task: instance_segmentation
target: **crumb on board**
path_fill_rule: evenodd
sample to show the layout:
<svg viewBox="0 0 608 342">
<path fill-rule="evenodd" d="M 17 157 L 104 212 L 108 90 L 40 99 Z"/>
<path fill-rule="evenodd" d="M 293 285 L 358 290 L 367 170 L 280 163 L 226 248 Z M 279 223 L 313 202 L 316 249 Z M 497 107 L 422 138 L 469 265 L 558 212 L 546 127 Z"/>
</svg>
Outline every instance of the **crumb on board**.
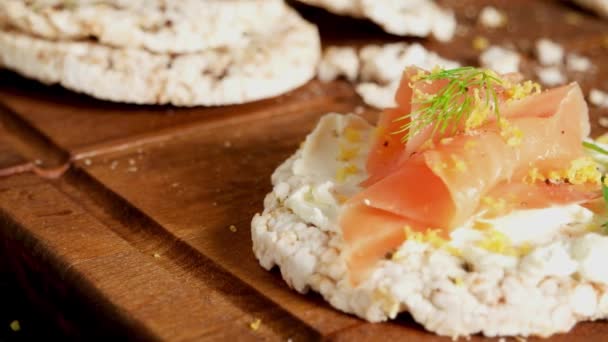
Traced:
<svg viewBox="0 0 608 342">
<path fill-rule="evenodd" d="M 260 330 L 259 329 L 260 327 L 262 322 L 260 318 L 255 318 L 249 325 L 250 329 L 254 331 Z"/>
<path fill-rule="evenodd" d="M 128 161 L 129 165 L 135 165 L 136 161 L 134 159 L 130 158 Z"/>
<path fill-rule="evenodd" d="M 503 74 L 514 72 L 519 72 L 519 67 L 521 58 L 518 52 L 499 46 L 491 46 L 480 55 L 479 60 L 480 63 L 483 67 L 491 69 Z"/>
<path fill-rule="evenodd" d="M 131 172 L 137 172 L 138 168 L 136 166 L 132 166 L 126 169 L 128 170 L 126 171 Z"/>
<path fill-rule="evenodd" d="M 231 141 L 228 140 L 224 142 L 224 147 L 226 148 L 230 148 L 232 145 Z"/>
<path fill-rule="evenodd" d="M 229 228 L 230 231 L 234 233 L 235 232 L 237 232 L 237 227 L 234 225 L 230 225 Z"/>
<path fill-rule="evenodd" d="M 592 67 L 592 63 L 590 59 L 584 56 L 574 53 L 569 53 L 566 57 L 566 66 L 569 71 L 578 72 L 585 72 L 589 71 Z"/>
<path fill-rule="evenodd" d="M 17 332 L 21 330 L 20 322 L 17 320 L 13 320 L 10 324 L 10 329 L 15 332 Z"/>
<path fill-rule="evenodd" d="M 565 84 L 567 80 L 565 76 L 561 70 L 556 66 L 551 66 L 547 67 L 541 67 L 536 70 L 536 73 L 540 81 L 545 85 L 550 87 Z"/>
<path fill-rule="evenodd" d="M 591 104 L 597 107 L 606 108 L 608 108 L 608 93 L 605 92 L 601 90 L 595 88 L 590 90 L 589 96 L 589 100 Z"/>
<path fill-rule="evenodd" d="M 499 28 L 504 26 L 507 22 L 507 17 L 503 12 L 492 6 L 485 6 L 481 11 L 479 15 L 479 21 L 484 27 L 491 28 Z"/>
<path fill-rule="evenodd" d="M 88 166 L 92 165 L 92 163 L 91 159 L 88 158 L 84 160 L 84 164 L 87 166 Z"/>
<path fill-rule="evenodd" d="M 549 39 L 545 38 L 540 38 L 536 43 L 536 54 L 537 58 L 541 65 L 545 66 L 558 65 L 563 62 L 564 54 L 564 48 L 559 44 Z"/>
<path fill-rule="evenodd" d="M 161 257 L 161 256 L 158 252 L 154 252 L 156 253 L 153 253 L 153 257 L 157 259 Z"/>
<path fill-rule="evenodd" d="M 117 165 L 118 165 L 118 161 L 115 160 L 111 162 L 110 165 L 110 169 L 112 170 L 116 169 Z"/>
<path fill-rule="evenodd" d="M 488 39 L 482 36 L 476 36 L 472 41 L 472 46 L 475 50 L 482 51 L 488 48 L 489 47 L 489 43 Z"/>
</svg>

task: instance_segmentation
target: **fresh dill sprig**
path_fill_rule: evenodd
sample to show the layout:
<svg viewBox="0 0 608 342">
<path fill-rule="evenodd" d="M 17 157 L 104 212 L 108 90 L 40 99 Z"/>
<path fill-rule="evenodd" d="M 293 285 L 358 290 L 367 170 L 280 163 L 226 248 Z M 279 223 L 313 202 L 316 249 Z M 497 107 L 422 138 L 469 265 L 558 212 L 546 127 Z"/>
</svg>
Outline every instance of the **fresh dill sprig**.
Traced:
<svg viewBox="0 0 608 342">
<path fill-rule="evenodd" d="M 608 186 L 606 186 L 605 181 L 605 176 L 606 178 L 605 174 L 601 179 L 602 189 L 603 198 L 606 205 L 608 206 Z M 608 221 L 606 222 L 605 222 L 601 225 L 604 231 L 604 233 L 607 233 L 608 235 Z"/>
<path fill-rule="evenodd" d="M 585 141 L 581 144 L 586 148 L 596 152 L 608 156 L 608 150 L 607 150 L 600 146 L 591 142 Z M 608 187 L 605 182 L 606 178 L 606 175 L 601 176 L 602 193 L 605 205 L 608 207 Z M 604 233 L 608 234 L 608 221 L 602 224 L 601 226 L 604 232 Z"/>
<path fill-rule="evenodd" d="M 608 155 L 608 150 L 605 149 L 593 143 L 586 141 L 585 141 L 582 143 L 584 147 L 593 151 L 597 152 L 601 154 Z"/>
<path fill-rule="evenodd" d="M 414 93 L 414 100 L 421 108 L 395 120 L 398 121 L 410 120 L 405 124 L 394 134 L 406 133 L 403 138 L 404 142 L 432 124 L 433 130 L 431 136 L 434 136 L 437 132 L 444 134 L 450 126 L 455 131 L 461 122 L 468 119 L 475 110 L 483 110 L 482 116 L 493 112 L 500 123 L 499 102 L 495 87 L 503 85 L 503 80 L 495 73 L 489 70 L 467 66 L 453 69 L 438 69 L 429 73 L 416 75 L 412 80 L 416 82 L 421 81 L 429 81 L 448 80 L 447 84 L 434 94 Z M 481 99 L 480 93 L 482 94 L 484 99 Z"/>
</svg>

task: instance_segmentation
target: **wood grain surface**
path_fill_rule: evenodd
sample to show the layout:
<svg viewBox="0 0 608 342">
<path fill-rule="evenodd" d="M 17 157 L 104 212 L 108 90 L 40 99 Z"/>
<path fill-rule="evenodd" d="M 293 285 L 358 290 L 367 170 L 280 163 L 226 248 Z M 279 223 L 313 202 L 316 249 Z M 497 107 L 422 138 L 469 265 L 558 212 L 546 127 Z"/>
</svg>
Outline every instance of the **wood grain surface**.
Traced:
<svg viewBox="0 0 608 342">
<path fill-rule="evenodd" d="M 341 80 L 327 84 L 314 81 L 281 97 L 239 106 L 183 109 L 168 107 L 137 106 L 103 102 L 56 87 L 44 86 L 2 70 L 0 78 L 0 250 L 26 291 L 70 334 L 84 337 L 88 328 L 94 335 L 146 340 L 314 340 L 361 341 L 366 340 L 449 341 L 424 331 L 405 313 L 391 323 L 371 324 L 334 310 L 316 294 L 301 295 L 289 289 L 276 270 L 268 272 L 260 268 L 251 251 L 250 221 L 253 214 L 262 210 L 262 199 L 270 189 L 270 173 L 294 151 L 322 114 L 329 112 L 350 112 L 358 107 L 369 120 L 374 120 L 378 112 L 364 106 L 349 84 Z M 444 45 L 433 40 L 407 39 L 386 35 L 370 23 L 338 17 L 304 6 L 296 6 L 306 18 L 320 24 L 324 44 L 359 45 L 371 42 L 416 41 L 464 64 L 475 64 L 478 52 L 471 48 L 472 38 L 483 35 L 493 43 L 510 44 L 524 53 L 523 71 L 530 77 L 536 65 L 531 51 L 536 38 L 547 37 L 592 59 L 596 68 L 592 73 L 568 75 L 570 79 L 579 81 L 586 93 L 592 87 L 608 90 L 607 45 L 608 23 L 563 2 L 519 0 L 502 1 L 444 0 L 444 4 L 454 8 L 463 27 L 454 41 Z M 475 23 L 481 5 L 491 3 L 508 11 L 509 28 L 489 31 Z M 556 341 L 601 341 L 608 333 L 606 322 L 579 324 L 571 333 L 550 338 Z M 94 315 L 95 321 L 85 320 L 74 312 L 59 314 L 73 301 Z M 602 131 L 597 119 L 608 112 L 591 108 L 594 135 Z M 261 319 L 260 329 L 252 329 L 250 324 Z M 488 340 L 474 335 L 473 341 Z"/>
</svg>

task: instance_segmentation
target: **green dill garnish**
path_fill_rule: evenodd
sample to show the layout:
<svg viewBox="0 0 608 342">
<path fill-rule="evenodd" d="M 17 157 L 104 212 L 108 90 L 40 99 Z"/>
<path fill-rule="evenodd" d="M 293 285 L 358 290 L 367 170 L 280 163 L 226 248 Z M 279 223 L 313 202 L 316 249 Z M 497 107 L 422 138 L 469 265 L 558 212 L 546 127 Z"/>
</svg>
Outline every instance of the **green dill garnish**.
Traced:
<svg viewBox="0 0 608 342">
<path fill-rule="evenodd" d="M 607 187 L 604 181 L 606 176 L 604 175 L 601 179 L 602 188 L 602 192 L 605 203 L 608 207 L 608 185 Z M 608 221 L 604 223 L 600 226 L 603 228 L 604 232 L 608 234 Z"/>
<path fill-rule="evenodd" d="M 608 156 L 608 150 L 605 149 L 591 142 L 585 141 L 582 144 L 584 147 L 595 152 Z M 606 205 L 608 208 L 608 187 L 605 181 L 607 175 L 603 175 L 601 178 L 602 192 L 603 198 Z M 604 233 L 608 234 L 608 221 L 600 225 L 603 229 Z"/>
<path fill-rule="evenodd" d="M 608 155 L 608 150 L 605 149 L 593 143 L 586 141 L 585 141 L 582 143 L 584 147 L 593 151 L 606 155 Z"/>
<path fill-rule="evenodd" d="M 485 69 L 481 69 L 469 66 L 452 69 L 440 69 L 427 73 L 417 75 L 412 79 L 414 82 L 446 80 L 449 82 L 435 94 L 414 94 L 414 102 L 422 107 L 415 111 L 397 119 L 397 121 L 410 120 L 407 124 L 403 125 L 400 130 L 394 133 L 406 133 L 402 140 L 407 140 L 427 127 L 433 126 L 432 137 L 438 132 L 444 134 L 450 126 L 455 132 L 461 122 L 469 120 L 476 110 L 481 116 L 477 126 L 483 122 L 491 111 L 500 123 L 499 102 L 495 87 L 503 85 L 503 81 L 495 72 Z"/>
</svg>

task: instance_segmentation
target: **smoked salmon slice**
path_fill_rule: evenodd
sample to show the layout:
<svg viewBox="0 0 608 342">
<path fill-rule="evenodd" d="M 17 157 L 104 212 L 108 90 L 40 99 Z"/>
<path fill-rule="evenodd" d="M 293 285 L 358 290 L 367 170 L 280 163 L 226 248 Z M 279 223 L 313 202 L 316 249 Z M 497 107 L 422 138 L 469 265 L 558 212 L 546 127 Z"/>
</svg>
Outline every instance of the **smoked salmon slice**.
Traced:
<svg viewBox="0 0 608 342">
<path fill-rule="evenodd" d="M 364 190 L 348 200 L 343 207 L 339 222 L 347 247 L 347 261 L 351 274 L 351 281 L 358 283 L 375 263 L 403 243 L 406 238 L 405 227 L 417 231 L 436 229 L 445 237 L 453 230 L 484 209 L 484 203 L 500 201 L 503 211 L 527 208 L 540 208 L 558 204 L 580 203 L 598 197 L 599 179 L 593 171 L 593 166 L 585 165 L 586 157 L 581 142 L 590 132 L 588 111 L 582 92 L 576 83 L 518 99 L 511 99 L 501 95 L 500 106 L 501 119 L 491 118 L 472 131 L 458 130 L 429 138 L 429 130 L 423 130 L 406 143 L 402 141 L 403 134 L 395 134 L 405 122 L 396 120 L 416 109 L 412 97 L 420 82 L 412 82 L 411 78 L 420 71 L 407 69 L 396 97 L 398 107 L 384 111 L 379 120 L 376 137 L 372 145 L 366 166 L 369 177 L 363 184 Z M 446 84 L 422 81 L 425 92 L 435 92 Z"/>
</svg>

